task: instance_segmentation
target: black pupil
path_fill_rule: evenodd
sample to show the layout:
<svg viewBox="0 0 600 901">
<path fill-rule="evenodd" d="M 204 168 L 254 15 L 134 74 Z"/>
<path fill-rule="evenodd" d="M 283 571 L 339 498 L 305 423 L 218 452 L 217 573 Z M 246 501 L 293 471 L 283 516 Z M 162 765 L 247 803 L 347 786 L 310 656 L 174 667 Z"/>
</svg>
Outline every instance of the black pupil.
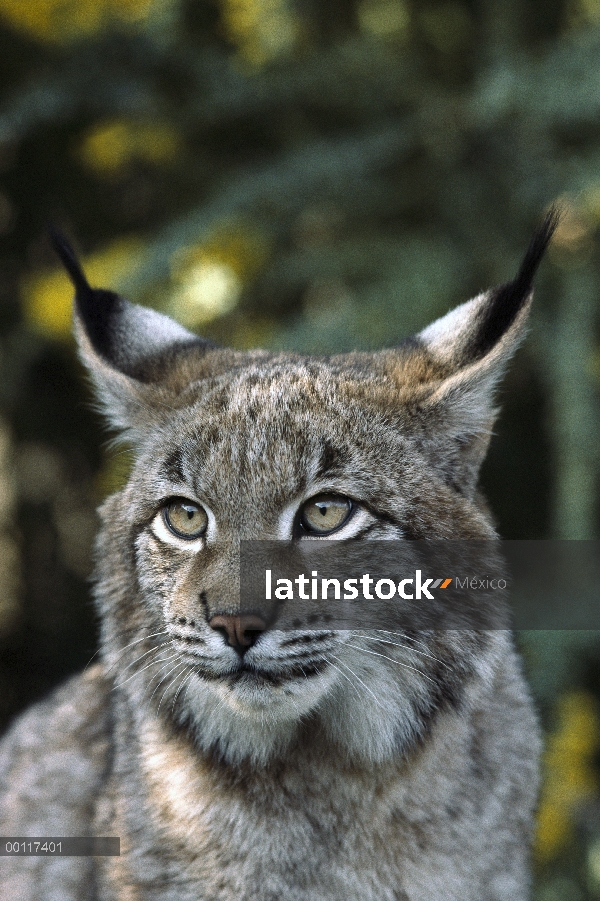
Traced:
<svg viewBox="0 0 600 901">
<path fill-rule="evenodd" d="M 196 512 L 194 508 L 186 506 L 183 507 L 183 508 L 187 514 L 188 520 L 191 520 L 194 516 Z"/>
<path fill-rule="evenodd" d="M 327 514 L 327 506 L 324 504 L 319 504 L 318 503 L 317 508 L 323 517 Z"/>
</svg>

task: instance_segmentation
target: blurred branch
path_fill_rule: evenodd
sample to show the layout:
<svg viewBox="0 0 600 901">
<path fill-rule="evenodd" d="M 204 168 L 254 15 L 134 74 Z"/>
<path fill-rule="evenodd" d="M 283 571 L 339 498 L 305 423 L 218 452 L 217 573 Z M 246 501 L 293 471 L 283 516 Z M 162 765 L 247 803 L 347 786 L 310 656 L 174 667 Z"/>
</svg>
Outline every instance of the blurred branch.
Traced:
<svg viewBox="0 0 600 901">
<path fill-rule="evenodd" d="M 328 141 L 318 140 L 277 159 L 274 163 L 231 173 L 226 186 L 220 186 L 216 198 L 170 223 L 147 247 L 137 270 L 122 283 L 122 290 L 133 295 L 141 293 L 169 275 L 171 259 L 176 250 L 203 237 L 215 224 L 229 217 L 245 213 L 255 215 L 261 210 L 273 206 L 280 218 L 301 209 L 309 196 L 320 195 L 328 198 L 351 191 L 355 185 L 392 159 L 396 160 L 410 150 L 412 143 L 405 124 L 391 123 L 375 132 L 355 137 Z"/>
<path fill-rule="evenodd" d="M 473 127 L 488 128 L 516 114 L 522 116 L 532 130 L 541 131 L 586 122 L 600 113 L 600 72 L 597 62 L 600 57 L 600 29 L 580 29 L 553 45 L 548 46 L 545 53 L 538 58 L 525 54 L 506 52 L 499 55 L 497 61 L 481 70 L 474 91 L 468 91 L 465 97 L 465 110 Z"/>
<path fill-rule="evenodd" d="M 101 78 L 87 67 L 85 71 L 66 71 L 26 88 L 5 104 L 0 112 L 0 143 L 24 140 L 30 133 L 47 125 L 71 120 L 84 112 L 89 115 L 92 110 L 127 113 L 144 111 L 150 113 L 155 107 L 155 101 L 147 86 L 137 79 L 120 77 L 111 80 L 109 71 Z"/>
<path fill-rule="evenodd" d="M 596 516 L 596 497 L 600 455 L 600 447 L 598 398 L 592 382 L 591 365 L 596 346 L 594 336 L 600 290 L 598 278 L 588 265 L 581 268 L 565 271 L 556 314 L 552 326 L 552 339 L 545 344 L 548 356 L 546 372 L 553 390 L 553 427 L 556 458 L 556 476 L 554 524 L 556 538 L 587 539 L 597 537 Z"/>
</svg>

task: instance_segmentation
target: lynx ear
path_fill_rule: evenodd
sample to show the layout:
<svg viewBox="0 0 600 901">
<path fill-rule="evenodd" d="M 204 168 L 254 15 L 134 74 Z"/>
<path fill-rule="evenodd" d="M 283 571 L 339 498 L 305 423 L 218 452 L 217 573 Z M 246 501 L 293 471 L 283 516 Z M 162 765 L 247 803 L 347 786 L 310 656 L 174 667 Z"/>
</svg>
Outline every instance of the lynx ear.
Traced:
<svg viewBox="0 0 600 901">
<path fill-rule="evenodd" d="M 435 423 L 435 443 L 443 442 L 445 462 L 449 478 L 458 489 L 469 496 L 474 491 L 480 466 L 486 453 L 496 412 L 494 408 L 494 390 L 508 363 L 523 337 L 527 317 L 533 296 L 532 287 L 533 278 L 559 220 L 559 212 L 553 208 L 533 237 L 516 277 L 513 281 L 488 291 L 463 304 L 432 324 L 417 336 L 418 343 L 425 348 L 435 367 L 449 374 L 430 385 L 426 398 L 420 406 L 427 411 L 429 420 Z"/>
<path fill-rule="evenodd" d="M 73 250 L 65 238 L 55 230 L 51 230 L 52 243 L 76 290 L 74 316 L 75 331 L 81 357 L 90 372 L 101 404 L 111 424 L 134 440 L 163 416 L 167 400 L 161 396 L 164 392 L 158 382 L 169 362 L 184 347 L 210 348 L 211 344 L 191 333 L 163 314 L 131 303 L 111 291 L 91 288 Z"/>
</svg>

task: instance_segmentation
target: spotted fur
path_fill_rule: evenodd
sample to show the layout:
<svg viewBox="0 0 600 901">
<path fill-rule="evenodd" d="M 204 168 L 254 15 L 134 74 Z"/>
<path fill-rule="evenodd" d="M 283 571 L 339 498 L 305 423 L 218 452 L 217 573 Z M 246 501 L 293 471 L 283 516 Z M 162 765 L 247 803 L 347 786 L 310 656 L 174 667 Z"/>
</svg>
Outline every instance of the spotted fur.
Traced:
<svg viewBox="0 0 600 901">
<path fill-rule="evenodd" d="M 262 632 L 242 656 L 210 622 L 239 610 L 239 541 L 245 539 L 297 539 L 297 512 L 304 501 L 324 491 L 353 498 L 354 513 L 335 538 L 494 538 L 494 528 L 476 485 L 494 417 L 494 388 L 521 337 L 531 297 L 531 280 L 557 220 L 551 213 L 536 236 L 515 281 L 464 304 L 397 349 L 320 358 L 218 349 L 164 317 L 89 286 L 71 250 L 58 235 L 54 242 L 76 286 L 76 330 L 81 351 L 109 420 L 136 452 L 127 487 L 103 503 L 94 593 L 102 624 L 102 662 L 20 719 L 2 743 L 2 834 L 120 835 L 122 857 L 78 861 L 1 860 L 2 895 L 17 901 L 49 898 L 158 901 L 313 901 L 524 901 L 528 892 L 528 854 L 537 784 L 538 728 L 510 636 L 504 632 Z M 210 516 L 206 535 L 191 542 L 170 534 L 160 510 L 178 496 L 203 505 Z"/>
</svg>

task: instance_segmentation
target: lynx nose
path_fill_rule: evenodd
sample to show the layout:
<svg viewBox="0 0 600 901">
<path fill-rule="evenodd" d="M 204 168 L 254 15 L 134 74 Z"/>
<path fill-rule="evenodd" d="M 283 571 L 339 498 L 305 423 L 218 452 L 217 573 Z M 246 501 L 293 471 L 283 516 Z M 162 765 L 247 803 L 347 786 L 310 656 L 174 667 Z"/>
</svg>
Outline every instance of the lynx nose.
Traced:
<svg viewBox="0 0 600 901">
<path fill-rule="evenodd" d="M 266 630 L 266 623 L 259 617 L 253 614 L 231 615 L 219 614 L 212 617 L 209 623 L 211 628 L 222 633 L 226 638 L 229 645 L 242 655 L 255 643 L 261 633 Z"/>
</svg>

